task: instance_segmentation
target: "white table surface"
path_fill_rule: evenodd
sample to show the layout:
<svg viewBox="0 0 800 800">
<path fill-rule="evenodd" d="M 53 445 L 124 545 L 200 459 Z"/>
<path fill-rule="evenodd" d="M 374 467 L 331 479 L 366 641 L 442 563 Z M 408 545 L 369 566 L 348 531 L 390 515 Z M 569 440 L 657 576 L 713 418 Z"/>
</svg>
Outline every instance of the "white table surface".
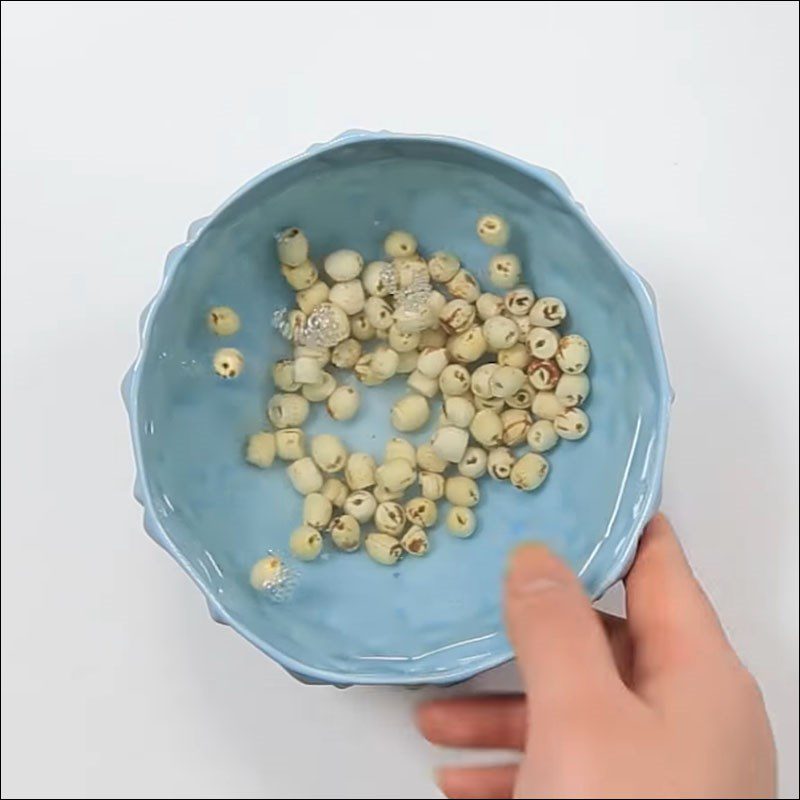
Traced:
<svg viewBox="0 0 800 800">
<path fill-rule="evenodd" d="M 432 797 L 432 765 L 456 754 L 433 752 L 411 727 L 412 708 L 428 691 L 310 688 L 300 685 L 228 629 L 211 623 L 202 598 L 173 562 L 144 535 L 131 493 L 132 465 L 118 383 L 136 351 L 136 318 L 158 285 L 163 257 L 187 227 L 261 169 L 351 127 L 446 133 L 477 140 L 560 172 L 612 243 L 656 287 L 676 397 L 663 500 L 737 648 L 763 685 L 779 748 L 781 795 L 798 797 L 798 377 L 797 4 L 780 4 L 124 3 L 3 3 L 2 522 L 2 797 Z M 467 690 L 515 686 L 513 667 L 477 679 Z"/>
</svg>

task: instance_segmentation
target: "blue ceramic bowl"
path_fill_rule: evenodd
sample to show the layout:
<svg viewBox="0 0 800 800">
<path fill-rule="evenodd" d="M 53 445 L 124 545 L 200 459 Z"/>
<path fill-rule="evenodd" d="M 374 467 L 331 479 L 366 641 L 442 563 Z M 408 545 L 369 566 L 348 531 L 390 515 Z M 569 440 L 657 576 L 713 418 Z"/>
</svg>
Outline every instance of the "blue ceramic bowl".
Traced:
<svg viewBox="0 0 800 800">
<path fill-rule="evenodd" d="M 570 563 L 594 598 L 625 573 L 643 526 L 658 506 L 671 392 L 650 289 L 599 234 L 561 180 L 552 173 L 474 144 L 440 137 L 351 132 L 267 171 L 246 185 L 210 217 L 192 225 L 187 240 L 168 255 L 161 288 L 141 319 L 141 350 L 122 387 L 130 418 L 137 473 L 135 495 L 144 507 L 146 531 L 174 557 L 206 595 L 213 619 L 229 624 L 291 672 L 306 681 L 337 684 L 446 684 L 466 679 L 513 656 L 501 622 L 501 585 L 508 553 L 519 541 L 541 539 Z M 263 427 L 266 400 L 274 391 L 268 366 L 289 350 L 271 326 L 272 312 L 294 300 L 276 264 L 273 236 L 284 227 L 298 225 L 307 232 L 316 256 L 341 247 L 358 248 L 369 258 L 378 257 L 383 236 L 394 227 L 414 231 L 424 252 L 451 248 L 487 284 L 485 270 L 491 252 L 474 234 L 476 218 L 486 212 L 498 212 L 510 222 L 513 233 L 508 249 L 520 255 L 534 292 L 562 297 L 570 311 L 568 330 L 582 333 L 592 344 L 592 394 L 586 406 L 594 426 L 581 442 L 563 442 L 550 454 L 551 474 L 540 490 L 526 495 L 505 484 L 484 480 L 476 535 L 464 541 L 434 529 L 429 556 L 386 568 L 361 555 L 330 553 L 300 568 L 299 584 L 291 600 L 280 605 L 249 588 L 248 568 L 269 549 L 284 551 L 288 533 L 301 518 L 301 497 L 293 492 L 282 467 L 261 471 L 243 463 L 242 447 L 247 435 Z M 335 429 L 350 447 L 380 455 L 389 435 L 387 405 L 405 389 L 400 379 L 362 393 L 362 410 L 354 421 L 334 425 L 318 406 L 306 428 L 311 433 Z M 220 343 L 205 327 L 206 310 L 216 304 L 233 306 L 242 315 L 242 331 L 224 342 L 243 351 L 247 366 L 239 379 L 221 382 L 211 371 L 210 358 Z"/>
</svg>

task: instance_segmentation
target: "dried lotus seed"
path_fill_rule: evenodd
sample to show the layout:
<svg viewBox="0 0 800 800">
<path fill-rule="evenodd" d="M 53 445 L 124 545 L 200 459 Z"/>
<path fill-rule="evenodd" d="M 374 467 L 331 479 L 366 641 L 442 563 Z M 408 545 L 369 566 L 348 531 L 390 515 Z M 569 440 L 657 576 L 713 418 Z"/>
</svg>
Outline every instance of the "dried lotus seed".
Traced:
<svg viewBox="0 0 800 800">
<path fill-rule="evenodd" d="M 396 230 L 389 233 L 384 241 L 384 251 L 388 256 L 393 258 L 405 256 L 410 256 L 416 253 L 418 244 L 416 239 L 411 233 L 401 230 Z"/>
<path fill-rule="evenodd" d="M 531 408 L 534 395 L 534 390 L 529 386 L 524 386 L 511 396 L 505 399 L 508 406 L 517 409 L 529 409 Z"/>
<path fill-rule="evenodd" d="M 359 341 L 367 341 L 375 337 L 377 331 L 367 318 L 365 313 L 355 315 L 351 319 L 351 334 L 353 338 Z"/>
<path fill-rule="evenodd" d="M 496 351 L 507 349 L 515 345 L 519 338 L 520 332 L 517 324 L 513 320 L 503 316 L 492 316 L 483 323 L 483 333 L 489 349 Z"/>
<path fill-rule="evenodd" d="M 489 450 L 487 461 L 487 470 L 490 476 L 497 480 L 507 480 L 510 476 L 511 472 L 516 460 L 515 456 L 509 448 L 505 447 L 497 447 Z"/>
<path fill-rule="evenodd" d="M 329 434 L 318 434 L 311 439 L 311 454 L 313 459 L 322 471 L 329 474 L 341 471 L 345 466 L 347 459 L 347 450 L 337 436 Z"/>
<path fill-rule="evenodd" d="M 409 462 L 413 468 L 416 466 L 416 448 L 406 439 L 399 437 L 394 437 L 387 442 L 384 452 L 384 461 L 389 461 L 398 458 L 402 458 Z"/>
<path fill-rule="evenodd" d="M 515 446 L 525 441 L 528 430 L 532 423 L 532 419 L 531 415 L 527 410 L 521 409 L 509 409 L 501 413 L 501 420 L 503 424 L 503 444 L 510 447 Z"/>
<path fill-rule="evenodd" d="M 501 366 L 509 366 L 521 369 L 525 369 L 530 361 L 530 356 L 526 347 L 521 341 L 508 348 L 497 351 L 497 363 Z"/>
<path fill-rule="evenodd" d="M 565 411 L 565 407 L 552 391 L 540 391 L 535 395 L 532 405 L 532 411 L 535 416 L 542 419 L 553 420 Z"/>
<path fill-rule="evenodd" d="M 305 433 L 299 428 L 284 428 L 277 431 L 275 435 L 277 456 L 282 460 L 287 461 L 293 461 L 305 457 Z"/>
<path fill-rule="evenodd" d="M 537 300 L 531 309 L 530 314 L 531 321 L 535 326 L 543 328 L 549 328 L 556 327 L 564 321 L 567 315 L 566 307 L 560 299 L 552 297 L 542 297 Z"/>
<path fill-rule="evenodd" d="M 221 336 L 227 336 L 232 335 L 238 332 L 240 328 L 240 319 L 238 315 L 232 308 L 223 306 L 218 306 L 210 309 L 207 316 L 207 324 L 212 333 Z"/>
<path fill-rule="evenodd" d="M 492 395 L 495 397 L 504 398 L 509 397 L 518 391 L 525 383 L 526 377 L 524 372 L 519 368 L 507 366 L 501 366 L 494 371 L 491 377 L 490 384 Z"/>
<path fill-rule="evenodd" d="M 436 524 L 438 516 L 437 508 L 435 502 L 423 496 L 414 498 L 408 501 L 405 506 L 405 511 L 407 519 L 414 525 L 420 526 L 424 528 L 431 527 Z"/>
<path fill-rule="evenodd" d="M 360 398 L 357 390 L 350 386 L 339 386 L 331 393 L 326 402 L 326 408 L 328 413 L 334 420 L 341 421 L 349 420 L 356 415 L 360 405 Z"/>
<path fill-rule="evenodd" d="M 315 492 L 305 496 L 303 507 L 303 523 L 311 527 L 321 530 L 327 526 L 332 516 L 333 510 L 333 506 L 330 500 L 321 493 Z"/>
<path fill-rule="evenodd" d="M 468 397 L 462 396 L 449 396 L 445 398 L 444 405 L 444 412 L 447 424 L 462 428 L 468 428 L 474 417 L 476 412 L 473 402 Z"/>
<path fill-rule="evenodd" d="M 371 455 L 364 453 L 353 453 L 348 457 L 345 469 L 345 479 L 348 485 L 352 490 L 365 489 L 375 485 L 375 461 Z"/>
<path fill-rule="evenodd" d="M 446 303 L 439 315 L 439 323 L 444 330 L 450 334 L 464 332 L 474 325 L 476 314 L 475 306 L 465 300 L 457 298 Z"/>
<path fill-rule="evenodd" d="M 582 337 L 576 334 L 571 334 L 561 338 L 555 357 L 556 361 L 563 372 L 571 374 L 577 374 L 583 372 L 589 364 L 590 358 L 590 350 L 587 341 Z"/>
<path fill-rule="evenodd" d="M 504 299 L 504 304 L 507 311 L 514 316 L 527 316 L 530 312 L 535 300 L 534 294 L 530 288 L 524 286 L 512 290 L 507 293 Z"/>
<path fill-rule="evenodd" d="M 331 351 L 328 347 L 308 344 L 298 344 L 293 347 L 294 359 L 305 357 L 315 358 L 323 368 L 329 363 Z"/>
<path fill-rule="evenodd" d="M 509 238 L 510 232 L 508 224 L 505 219 L 495 214 L 487 214 L 479 218 L 476 225 L 476 230 L 479 237 L 484 243 L 494 247 L 501 247 L 505 245 Z"/>
<path fill-rule="evenodd" d="M 473 395 L 479 398 L 489 399 L 493 396 L 492 389 L 492 378 L 499 366 L 494 363 L 488 363 L 480 366 L 472 373 L 470 385 Z"/>
<path fill-rule="evenodd" d="M 401 331 L 395 322 L 389 329 L 389 336 L 388 340 L 390 347 L 398 353 L 408 352 L 414 350 L 418 347 L 420 336 L 419 332 L 411 332 Z"/>
<path fill-rule="evenodd" d="M 481 327 L 476 325 L 464 332 L 453 336 L 448 340 L 447 347 L 448 353 L 453 360 L 463 364 L 473 363 L 481 358 L 487 352 L 487 344 Z"/>
<path fill-rule="evenodd" d="M 375 511 L 374 518 L 375 525 L 379 532 L 395 536 L 399 536 L 402 532 L 406 523 L 406 518 L 405 511 L 399 503 L 391 501 L 387 501 L 378 504 Z"/>
<path fill-rule="evenodd" d="M 516 462 L 511 470 L 510 479 L 511 484 L 522 491 L 530 491 L 539 487 L 545 479 L 549 470 L 549 465 L 545 458 L 537 453 L 527 453 Z"/>
<path fill-rule="evenodd" d="M 351 316 L 361 312 L 364 309 L 366 301 L 363 286 L 360 280 L 356 280 L 345 281 L 334 284 L 329 291 L 329 301 L 345 311 L 346 314 Z"/>
<path fill-rule="evenodd" d="M 363 258 L 358 252 L 346 249 L 342 249 L 334 252 L 327 256 L 324 261 L 324 270 L 333 281 L 339 282 L 350 281 L 358 277 L 363 267 Z"/>
<path fill-rule="evenodd" d="M 494 447 L 489 451 L 489 455 L 486 461 L 486 469 L 493 478 L 498 481 L 506 481 L 511 473 L 511 469 L 517 460 L 512 452 L 506 447 Z"/>
<path fill-rule="evenodd" d="M 409 528 L 407 532 L 403 535 L 400 541 L 403 550 L 413 556 L 422 556 L 428 551 L 429 545 L 427 534 L 422 527 L 415 525 Z"/>
<path fill-rule="evenodd" d="M 467 392 L 470 387 L 470 373 L 465 367 L 459 364 L 450 364 L 444 368 L 439 377 L 439 385 L 441 392 L 445 395 L 462 395 Z"/>
<path fill-rule="evenodd" d="M 433 398 L 439 391 L 439 385 L 437 379 L 426 376 L 417 369 L 408 376 L 407 385 L 415 391 L 429 398 Z"/>
<path fill-rule="evenodd" d="M 323 478 L 315 462 L 309 457 L 303 457 L 291 463 L 287 468 L 287 473 L 293 486 L 300 494 L 305 495 L 320 491 L 323 485 Z"/>
<path fill-rule="evenodd" d="M 581 405 L 589 395 L 590 389 L 590 382 L 588 376 L 584 373 L 577 374 L 565 374 L 561 376 L 555 389 L 555 396 L 567 407 L 572 407 Z"/>
<path fill-rule="evenodd" d="M 552 421 L 541 419 L 534 422 L 529 429 L 527 435 L 527 441 L 528 445 L 533 452 L 540 453 L 546 452 L 553 448 L 558 442 L 559 438 Z"/>
<path fill-rule="evenodd" d="M 482 476 L 486 472 L 488 455 L 483 448 L 473 446 L 468 448 L 458 465 L 459 474 L 469 478 L 476 479 Z"/>
<path fill-rule="evenodd" d="M 470 508 L 476 506 L 480 499 L 480 492 L 477 483 L 472 479 L 459 474 L 458 476 L 447 478 L 445 484 L 445 496 L 448 501 L 455 506 L 461 506 Z"/>
<path fill-rule="evenodd" d="M 417 362 L 417 370 L 426 376 L 435 379 L 439 377 L 447 365 L 449 360 L 445 347 L 435 348 L 428 347 L 422 350 L 419 355 Z"/>
<path fill-rule="evenodd" d="M 428 268 L 431 278 L 438 283 L 446 283 L 454 277 L 460 268 L 460 260 L 454 255 L 446 252 L 436 251 L 428 261 Z"/>
<path fill-rule="evenodd" d="M 244 365 L 244 358 L 241 352 L 234 348 L 221 348 L 214 353 L 213 362 L 214 371 L 221 377 L 227 379 L 235 378 L 243 371 Z"/>
<path fill-rule="evenodd" d="M 279 556 L 271 555 L 257 561 L 252 567 L 249 578 L 251 586 L 258 591 L 264 591 L 277 586 L 281 583 L 284 577 L 284 566 Z"/>
<path fill-rule="evenodd" d="M 360 357 L 362 352 L 362 347 L 359 341 L 354 338 L 349 338 L 338 344 L 334 347 L 331 356 L 331 362 L 335 367 L 343 369 L 352 369 Z"/>
<path fill-rule="evenodd" d="M 481 293 L 479 284 L 474 276 L 462 267 L 451 280 L 446 283 L 447 291 L 454 297 L 473 303 L 477 300 Z"/>
<path fill-rule="evenodd" d="M 365 303 L 364 312 L 367 320 L 375 330 L 388 330 L 394 322 L 393 312 L 390 306 L 384 299 L 375 296 L 371 296 Z"/>
<path fill-rule="evenodd" d="M 289 544 L 289 548 L 292 554 L 297 558 L 304 561 L 308 561 L 313 560 L 318 557 L 322 549 L 322 537 L 319 531 L 312 527 L 307 525 L 303 525 L 293 531 L 290 537 Z"/>
<path fill-rule="evenodd" d="M 359 490 L 350 494 L 345 501 L 343 507 L 344 512 L 354 518 L 360 523 L 365 523 L 373 518 L 377 506 L 377 502 L 374 496 L 370 491 L 364 490 Z"/>
<path fill-rule="evenodd" d="M 492 293 L 482 293 L 476 302 L 476 308 L 478 316 L 485 321 L 501 314 L 504 309 L 504 302 L 502 297 Z"/>
<path fill-rule="evenodd" d="M 333 393 L 337 387 L 336 379 L 328 372 L 322 372 L 321 379 L 318 383 L 310 384 L 304 384 L 301 389 L 302 395 L 305 399 L 311 402 L 322 402 L 328 399 Z"/>
<path fill-rule="evenodd" d="M 547 359 L 541 360 L 535 359 L 527 366 L 528 379 L 533 388 L 539 391 L 549 391 L 555 388 L 561 376 L 561 372 L 558 366 L 554 361 Z"/>
<path fill-rule="evenodd" d="M 281 264 L 293 267 L 299 266 L 307 261 L 309 254 L 309 243 L 303 231 L 295 227 L 290 227 L 280 232 L 277 237 L 277 251 L 278 259 Z"/>
<path fill-rule="evenodd" d="M 553 424 L 556 432 L 562 439 L 575 440 L 583 438 L 588 432 L 589 428 L 589 419 L 585 412 L 579 408 L 575 407 L 566 409 L 564 412 L 555 417 Z"/>
<path fill-rule="evenodd" d="M 284 277 L 291 287 L 296 291 L 301 291 L 309 288 L 318 281 L 319 274 L 317 269 L 311 261 L 307 261 L 296 266 L 281 265 L 281 271 Z"/>
<path fill-rule="evenodd" d="M 415 468 L 410 462 L 403 458 L 396 458 L 382 464 L 376 469 L 375 476 L 377 484 L 384 487 L 391 492 L 403 492 L 416 481 L 417 473 Z"/>
<path fill-rule="evenodd" d="M 300 387 L 294 378 L 294 361 L 290 359 L 282 359 L 274 364 L 272 371 L 273 380 L 277 388 L 284 392 L 292 392 L 297 391 Z"/>
<path fill-rule="evenodd" d="M 409 394 L 395 402 L 391 410 L 391 421 L 396 430 L 403 432 L 415 431 L 425 425 L 429 418 L 430 412 L 428 401 L 424 396 L 417 394 Z"/>
<path fill-rule="evenodd" d="M 276 453 L 276 442 L 274 433 L 261 431 L 250 436 L 247 442 L 245 458 L 248 463 L 261 468 L 266 468 L 272 465 L 274 461 Z"/>
<path fill-rule="evenodd" d="M 349 490 L 346 484 L 341 480 L 337 478 L 328 478 L 324 483 L 321 492 L 326 498 L 330 500 L 333 506 L 340 509 L 344 504 L 349 494 Z"/>
<path fill-rule="evenodd" d="M 305 356 L 295 359 L 293 373 L 294 381 L 299 384 L 316 384 L 322 381 L 323 370 L 318 360 L 309 356 Z"/>
<path fill-rule="evenodd" d="M 517 285 L 520 279 L 522 270 L 519 258 L 513 254 L 507 253 L 493 256 L 490 260 L 488 269 L 490 282 L 501 289 L 511 289 Z"/>
<path fill-rule="evenodd" d="M 329 300 L 329 286 L 323 282 L 318 280 L 308 288 L 297 292 L 296 296 L 297 304 L 301 311 L 307 315 L 311 314 L 316 307 Z"/>
<path fill-rule="evenodd" d="M 393 565 L 400 559 L 403 553 L 403 549 L 400 543 L 393 537 L 383 533 L 369 533 L 365 540 L 365 547 L 366 551 L 371 558 L 377 562 L 386 565 Z"/>
<path fill-rule="evenodd" d="M 398 280 L 395 268 L 389 262 L 383 261 L 373 261 L 368 264 L 362 275 L 362 281 L 365 289 L 369 295 L 380 297 L 386 297 L 393 293 L 396 289 L 398 284 Z"/>
<path fill-rule="evenodd" d="M 445 479 L 442 474 L 435 472 L 419 472 L 419 479 L 420 489 L 422 496 L 430 500 L 436 501 L 442 498 L 444 494 L 445 484 Z"/>
<path fill-rule="evenodd" d="M 332 541 L 337 548 L 345 552 L 354 552 L 360 547 L 361 541 L 361 535 L 360 526 L 357 520 L 352 516 L 348 514 L 343 514 L 333 519 L 328 528 Z"/>
<path fill-rule="evenodd" d="M 496 446 L 502 441 L 503 433 L 503 425 L 499 414 L 495 411 L 487 409 L 481 409 L 476 414 L 470 426 L 470 431 L 473 437 L 483 446 L 489 448 Z"/>
<path fill-rule="evenodd" d="M 277 428 L 300 427 L 305 421 L 309 412 L 309 403 L 304 397 L 294 394 L 277 394 L 270 399 L 267 409 L 267 414 L 271 423 Z"/>
<path fill-rule="evenodd" d="M 431 445 L 435 453 L 444 460 L 451 463 L 458 463 L 463 457 L 469 442 L 469 434 L 465 429 L 447 425 L 436 431 L 431 442 Z"/>
<path fill-rule="evenodd" d="M 435 326 L 439 315 L 447 302 L 447 299 L 443 293 L 434 289 L 428 291 L 427 307 L 429 314 L 429 324 Z"/>
<path fill-rule="evenodd" d="M 465 538 L 469 537 L 475 532 L 476 526 L 476 519 L 474 513 L 470 508 L 461 506 L 454 506 L 449 511 L 447 515 L 446 522 L 448 530 L 451 534 L 460 538 Z"/>
<path fill-rule="evenodd" d="M 399 355 L 395 350 L 390 347 L 384 346 L 378 346 L 371 354 L 371 372 L 381 380 L 387 380 L 395 375 L 399 361 Z"/>
<path fill-rule="evenodd" d="M 421 255 L 416 253 L 408 256 L 399 256 L 392 259 L 392 265 L 396 272 L 398 280 L 398 286 L 402 289 L 408 288 L 415 284 L 423 283 L 428 284 L 430 280 L 427 263 Z"/>
<path fill-rule="evenodd" d="M 430 443 L 420 444 L 416 451 L 416 463 L 420 470 L 437 473 L 443 472 L 446 468 L 448 463 L 445 459 L 441 457 Z"/>
<path fill-rule="evenodd" d="M 528 334 L 526 339 L 528 351 L 532 357 L 539 359 L 550 359 L 555 355 L 558 348 L 559 339 L 556 333 L 550 329 L 539 327 L 534 327 Z"/>
</svg>

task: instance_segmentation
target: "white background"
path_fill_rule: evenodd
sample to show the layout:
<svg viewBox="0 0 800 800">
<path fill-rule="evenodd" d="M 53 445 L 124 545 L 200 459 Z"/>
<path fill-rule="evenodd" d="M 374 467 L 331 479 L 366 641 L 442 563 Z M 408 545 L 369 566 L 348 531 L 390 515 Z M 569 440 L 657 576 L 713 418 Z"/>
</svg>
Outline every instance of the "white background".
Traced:
<svg viewBox="0 0 800 800">
<path fill-rule="evenodd" d="M 192 220 L 209 212 L 242 183 L 273 163 L 351 127 L 454 134 L 481 142 L 559 171 L 617 249 L 655 285 L 676 393 L 664 502 L 741 655 L 762 683 L 779 746 L 782 797 L 798 797 L 798 399 L 797 5 L 793 3 L 266 3 L 11 3 L 3 3 L 2 522 L 2 793 L 4 797 L 432 797 L 431 767 L 447 754 L 433 752 L 415 733 L 410 716 L 423 691 L 302 687 L 228 629 L 212 624 L 199 594 L 169 558 L 145 537 L 131 492 L 132 465 L 118 382 L 136 350 L 136 317 L 158 285 L 163 257 Z M 514 686 L 513 668 L 476 680 L 476 688 Z"/>
</svg>

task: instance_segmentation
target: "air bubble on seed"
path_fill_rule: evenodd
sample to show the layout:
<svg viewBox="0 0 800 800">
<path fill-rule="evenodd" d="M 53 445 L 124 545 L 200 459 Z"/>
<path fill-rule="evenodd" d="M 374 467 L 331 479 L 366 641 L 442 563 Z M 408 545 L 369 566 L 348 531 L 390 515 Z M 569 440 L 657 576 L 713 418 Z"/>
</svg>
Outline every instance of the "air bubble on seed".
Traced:
<svg viewBox="0 0 800 800">
<path fill-rule="evenodd" d="M 289 320 L 289 309 L 284 307 L 274 311 L 272 317 L 272 325 L 285 339 L 292 340 L 291 327 Z"/>
<path fill-rule="evenodd" d="M 274 557 L 279 559 L 281 565 L 275 577 L 267 583 L 262 586 L 261 591 L 271 602 L 282 603 L 289 601 L 296 590 L 300 577 L 299 573 L 280 552 L 269 550 L 265 554 L 265 558 Z"/>
</svg>

